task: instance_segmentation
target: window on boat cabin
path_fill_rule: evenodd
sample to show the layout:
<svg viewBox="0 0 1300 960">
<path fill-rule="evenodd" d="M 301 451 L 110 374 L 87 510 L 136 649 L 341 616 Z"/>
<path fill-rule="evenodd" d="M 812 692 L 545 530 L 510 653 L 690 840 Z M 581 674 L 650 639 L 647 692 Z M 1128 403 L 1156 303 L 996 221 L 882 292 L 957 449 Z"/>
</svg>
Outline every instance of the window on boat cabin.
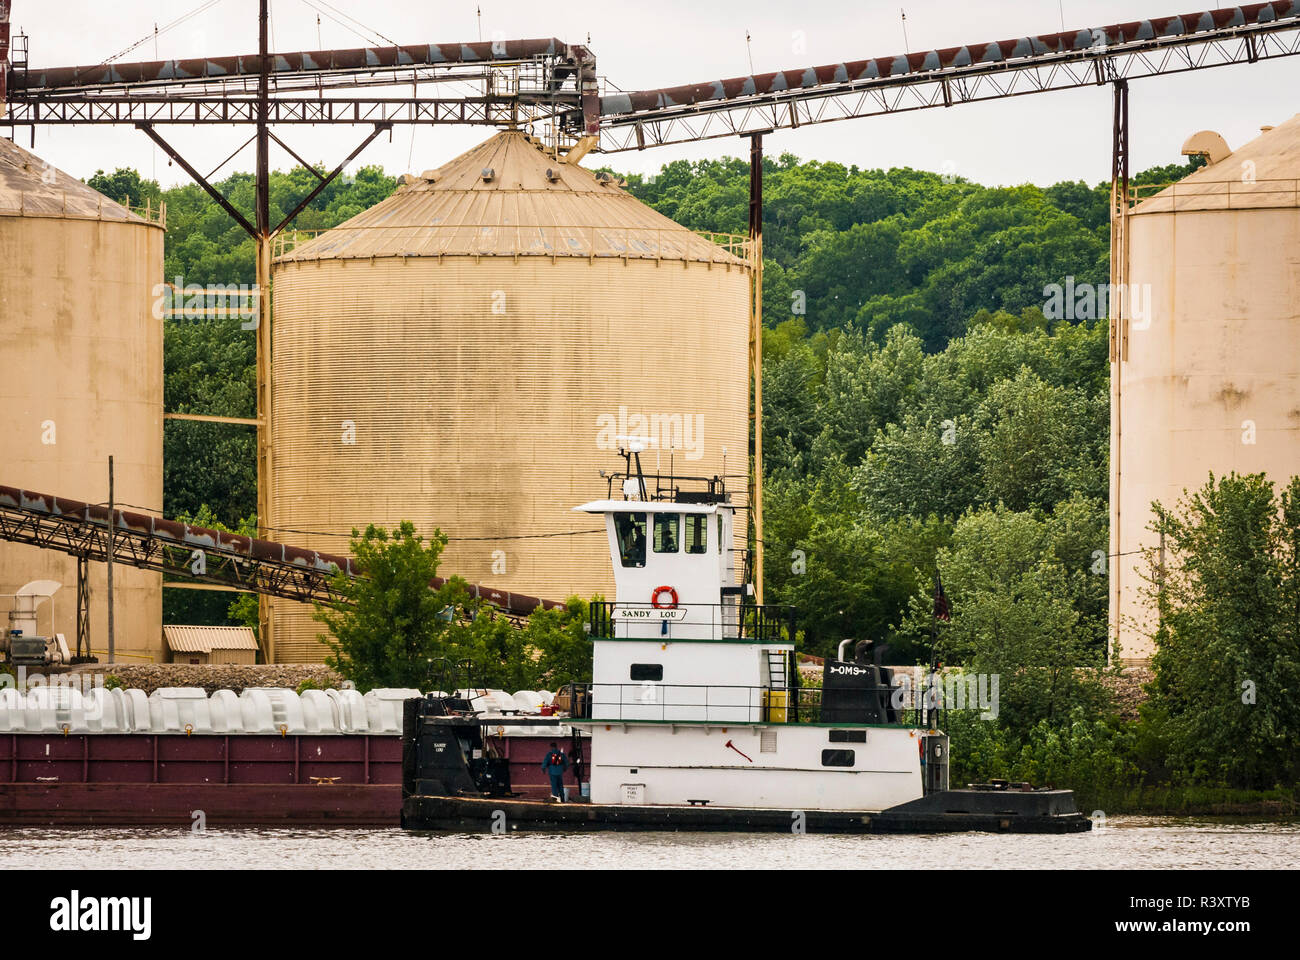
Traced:
<svg viewBox="0 0 1300 960">
<path fill-rule="evenodd" d="M 866 730 L 839 730 L 833 729 L 829 731 L 829 742 L 834 743 L 866 743 Z"/>
<path fill-rule="evenodd" d="M 623 567 L 644 567 L 646 560 L 646 537 L 647 517 L 646 513 L 617 513 L 614 518 L 616 538 Z"/>
<path fill-rule="evenodd" d="M 855 751 L 850 749 L 824 749 L 821 755 L 822 767 L 853 767 L 855 760 Z"/>
<path fill-rule="evenodd" d="M 686 553 L 691 554 L 703 554 L 707 552 L 707 514 L 689 514 L 685 516 L 686 536 Z"/>
<path fill-rule="evenodd" d="M 630 669 L 630 680 L 635 681 L 651 681 L 660 682 L 663 678 L 663 664 L 654 664 L 632 663 Z"/>
<path fill-rule="evenodd" d="M 653 548 L 655 553 L 677 553 L 680 549 L 680 527 L 681 515 L 673 513 L 656 513 L 654 517 L 654 539 Z"/>
</svg>

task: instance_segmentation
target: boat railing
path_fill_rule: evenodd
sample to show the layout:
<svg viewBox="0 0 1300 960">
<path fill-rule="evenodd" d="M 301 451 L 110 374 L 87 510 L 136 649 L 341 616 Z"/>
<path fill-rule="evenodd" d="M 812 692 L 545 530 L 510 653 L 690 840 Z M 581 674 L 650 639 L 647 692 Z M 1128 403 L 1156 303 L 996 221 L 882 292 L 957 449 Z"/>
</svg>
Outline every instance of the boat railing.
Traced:
<svg viewBox="0 0 1300 960">
<path fill-rule="evenodd" d="M 572 718 L 617 722 L 622 721 L 680 723 L 757 723 L 780 724 L 839 722 L 837 718 L 823 711 L 823 690 L 817 687 L 800 688 L 714 684 L 668 684 L 647 681 L 639 683 L 574 683 L 568 691 L 570 712 Z M 888 722 L 913 725 L 919 722 L 914 710 L 900 709 L 893 713 Z M 865 688 L 859 692 L 875 695 L 887 703 L 897 688 Z"/>
<path fill-rule="evenodd" d="M 696 505 L 703 504 L 731 504 L 726 484 L 727 479 L 738 479 L 737 475 L 723 475 L 701 476 L 677 473 L 672 467 L 673 448 L 670 442 L 663 452 L 669 453 L 670 472 L 635 470 L 630 466 L 622 470 L 613 470 L 603 474 L 607 482 L 607 498 L 614 499 L 617 491 L 624 491 L 627 481 L 637 481 L 641 499 L 647 502 L 665 502 Z M 659 443 L 651 437 L 645 440 L 653 450 Z M 669 422 L 669 434 L 673 433 Z"/>
<path fill-rule="evenodd" d="M 590 634 L 593 639 L 699 641 L 721 641 L 784 644 L 793 643 L 795 638 L 795 610 L 791 606 L 742 604 L 737 602 L 712 604 L 682 603 L 675 607 L 657 607 L 651 603 L 632 603 L 608 601 L 592 602 L 589 607 Z"/>
</svg>

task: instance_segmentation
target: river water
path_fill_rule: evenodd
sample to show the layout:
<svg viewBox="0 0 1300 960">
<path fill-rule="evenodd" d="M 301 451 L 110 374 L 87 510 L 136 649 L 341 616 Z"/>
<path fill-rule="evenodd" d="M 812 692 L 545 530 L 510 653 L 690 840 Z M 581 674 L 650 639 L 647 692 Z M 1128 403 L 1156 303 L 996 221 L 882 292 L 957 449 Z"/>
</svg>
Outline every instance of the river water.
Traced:
<svg viewBox="0 0 1300 960">
<path fill-rule="evenodd" d="M 968 834 L 929 836 L 849 836 L 701 833 L 410 834 L 398 829 L 327 829 L 211 828 L 196 834 L 185 828 L 0 828 L 0 869 L 29 868 L 95 869 L 108 868 L 351 869 L 458 868 L 533 869 L 544 864 L 572 864 L 596 869 L 669 868 L 725 869 L 1038 868 L 1058 869 L 1293 868 L 1300 863 L 1300 823 L 1132 817 L 1113 817 L 1088 834 L 1059 836 Z"/>
</svg>

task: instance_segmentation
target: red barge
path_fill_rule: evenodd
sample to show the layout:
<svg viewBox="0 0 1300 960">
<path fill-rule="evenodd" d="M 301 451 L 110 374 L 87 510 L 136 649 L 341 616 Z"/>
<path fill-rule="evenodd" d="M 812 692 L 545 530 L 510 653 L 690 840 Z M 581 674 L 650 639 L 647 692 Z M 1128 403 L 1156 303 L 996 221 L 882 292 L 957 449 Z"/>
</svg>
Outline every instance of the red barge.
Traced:
<svg viewBox="0 0 1300 960">
<path fill-rule="evenodd" d="M 39 687 L 24 695 L 13 689 L 0 690 L 0 825 L 191 825 L 201 820 L 206 825 L 397 826 L 400 820 L 402 768 L 401 702 L 419 693 L 412 690 L 376 690 L 362 697 L 354 691 L 309 691 L 301 697 L 288 690 L 249 690 L 241 698 L 223 690 L 209 698 L 199 689 L 171 688 L 147 697 L 140 691 L 93 691 L 85 696 L 70 688 Z M 523 715 L 517 699 L 537 701 L 546 694 L 515 698 L 500 691 L 481 691 L 490 753 L 508 762 L 515 791 L 522 797 L 544 799 L 550 790 L 539 764 L 551 741 L 564 738 L 567 749 L 575 733 L 561 718 Z M 510 703 L 511 726 L 490 727 L 493 710 Z M 213 726 L 269 728 L 210 732 Z M 580 789 L 571 771 L 566 777 L 574 794 Z"/>
</svg>

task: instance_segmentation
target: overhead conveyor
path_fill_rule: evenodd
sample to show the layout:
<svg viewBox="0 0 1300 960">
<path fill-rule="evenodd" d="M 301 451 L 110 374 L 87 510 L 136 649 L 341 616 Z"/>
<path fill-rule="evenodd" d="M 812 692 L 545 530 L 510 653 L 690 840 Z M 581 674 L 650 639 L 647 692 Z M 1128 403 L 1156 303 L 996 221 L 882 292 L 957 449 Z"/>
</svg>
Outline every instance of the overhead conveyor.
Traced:
<svg viewBox="0 0 1300 960">
<path fill-rule="evenodd" d="M 629 92 L 598 75 L 596 57 L 588 47 L 552 38 L 402 45 L 44 68 L 8 64 L 8 113 L 3 122 L 15 126 L 90 124 L 246 124 L 258 122 L 260 103 L 270 124 L 397 124 L 556 126 L 570 139 L 597 138 L 594 149 L 613 152 L 804 126 L 818 123 L 1082 87 L 1300 55 L 1300 0 L 1278 0 L 1043 34 Z M 404 95 L 369 95 L 366 88 L 403 87 Z"/>
<path fill-rule="evenodd" d="M 991 42 L 987 42 L 627 93 L 606 93 L 601 100 L 600 150 L 610 152 L 787 129 L 826 122 L 1092 86 L 1300 54 L 1300 0 L 1283 0 Z"/>
<path fill-rule="evenodd" d="M 151 514 L 120 509 L 111 510 L 106 506 L 0 485 L 0 540 L 59 551 L 78 558 L 80 582 L 87 561 L 106 561 L 111 548 L 113 562 L 169 575 L 191 583 L 202 583 L 304 602 L 332 603 L 343 599 L 331 582 L 340 570 L 351 577 L 363 576 L 350 558 L 175 521 Z M 467 597 L 489 604 L 511 618 L 525 618 L 539 609 L 563 608 L 563 603 L 467 583 Z M 431 589 L 439 589 L 449 582 L 439 576 L 430 582 Z M 89 648 L 88 638 L 78 635 L 78 651 Z M 79 583 L 78 606 L 87 600 Z"/>
</svg>

